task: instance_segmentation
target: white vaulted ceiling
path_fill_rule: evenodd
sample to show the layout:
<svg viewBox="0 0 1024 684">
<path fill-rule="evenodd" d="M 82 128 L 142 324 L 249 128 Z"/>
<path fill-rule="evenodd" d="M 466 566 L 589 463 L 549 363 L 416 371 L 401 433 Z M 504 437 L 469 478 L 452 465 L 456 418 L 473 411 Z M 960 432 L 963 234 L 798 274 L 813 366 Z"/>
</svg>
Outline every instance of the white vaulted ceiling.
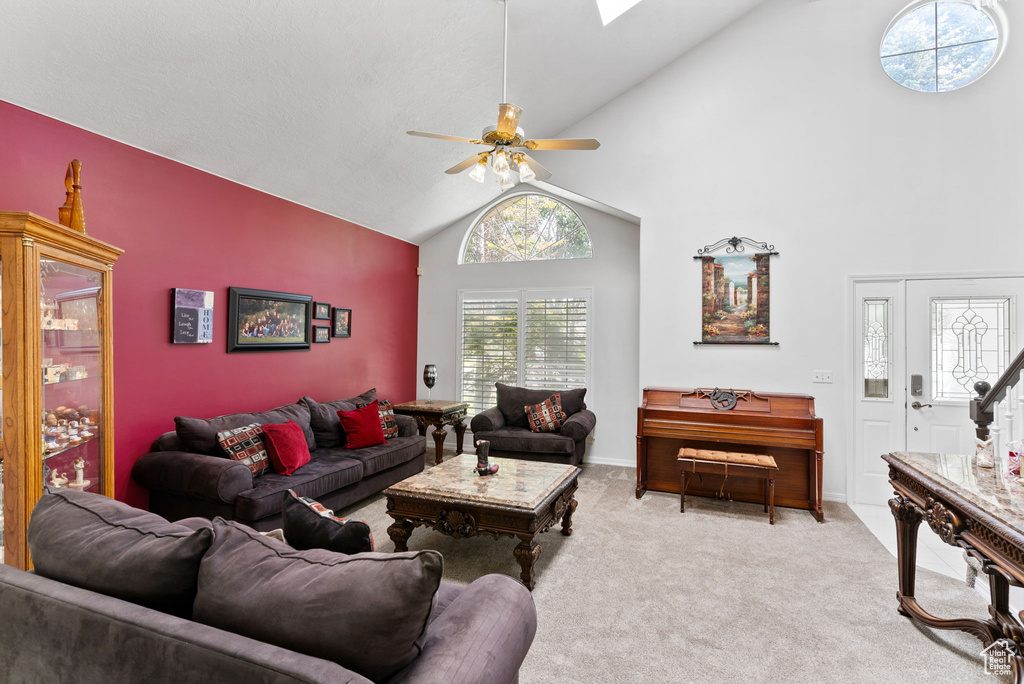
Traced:
<svg viewBox="0 0 1024 684">
<path fill-rule="evenodd" d="M 440 228 L 500 194 L 496 183 L 477 184 L 442 171 L 473 153 L 474 146 L 405 136 L 410 128 L 474 138 L 495 121 L 501 94 L 501 3 L 497 0 L 115 0 L 3 0 L 0 4 L 0 99 L 412 242 L 420 242 Z M 510 34 L 508 100 L 524 108 L 521 125 L 531 137 L 551 137 L 658 70 L 764 0 L 644 0 L 604 28 L 594 0 L 509 0 Z M 542 159 L 558 184 L 559 154 L 587 154 L 600 164 L 599 152 L 548 152 Z"/>
</svg>

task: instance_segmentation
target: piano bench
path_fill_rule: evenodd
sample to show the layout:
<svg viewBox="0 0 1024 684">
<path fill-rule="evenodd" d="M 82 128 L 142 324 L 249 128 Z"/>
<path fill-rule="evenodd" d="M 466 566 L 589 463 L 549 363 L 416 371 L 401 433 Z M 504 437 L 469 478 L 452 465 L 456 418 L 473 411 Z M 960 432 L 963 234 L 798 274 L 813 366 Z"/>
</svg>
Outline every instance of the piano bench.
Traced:
<svg viewBox="0 0 1024 684">
<path fill-rule="evenodd" d="M 762 454 L 717 451 L 688 448 L 681 448 L 678 453 L 677 460 L 680 470 L 681 483 L 680 494 L 680 510 L 685 513 L 685 494 L 691 475 L 711 474 L 724 476 L 723 484 L 718 496 L 723 495 L 725 483 L 730 475 L 734 477 L 744 477 L 764 480 L 764 511 L 769 513 L 769 523 L 774 525 L 774 500 L 775 478 L 778 467 L 773 457 Z"/>
</svg>

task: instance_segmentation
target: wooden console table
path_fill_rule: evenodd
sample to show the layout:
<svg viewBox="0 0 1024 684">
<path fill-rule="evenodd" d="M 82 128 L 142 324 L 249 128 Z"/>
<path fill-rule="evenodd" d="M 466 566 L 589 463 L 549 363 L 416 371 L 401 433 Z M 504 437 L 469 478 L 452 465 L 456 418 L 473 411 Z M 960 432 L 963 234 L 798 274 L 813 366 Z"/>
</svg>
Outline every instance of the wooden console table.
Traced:
<svg viewBox="0 0 1024 684">
<path fill-rule="evenodd" d="M 1024 682 L 1024 628 L 1010 610 L 1008 600 L 1009 586 L 1024 586 L 1024 487 L 1005 478 L 999 461 L 994 469 L 979 469 L 974 456 L 896 452 L 881 456 L 889 465 L 889 478 L 896 495 L 888 502 L 896 521 L 899 577 L 898 612 L 935 629 L 965 631 L 979 638 L 986 647 L 1001 639 L 1009 655 L 1016 683 Z M 930 614 L 920 606 L 915 595 L 917 532 L 922 519 L 945 543 L 961 548 L 980 561 L 989 581 L 991 596 L 990 619 L 942 619 Z"/>
<path fill-rule="evenodd" d="M 409 415 L 415 418 L 421 435 L 425 435 L 428 426 L 434 426 L 433 437 L 435 444 L 435 464 L 441 464 L 443 459 L 443 445 L 448 433 L 443 426 L 451 424 L 456 434 L 456 454 L 463 454 L 463 443 L 466 426 L 464 422 L 469 407 L 468 403 L 445 400 L 418 400 L 394 405 L 393 410 L 397 414 Z"/>
</svg>

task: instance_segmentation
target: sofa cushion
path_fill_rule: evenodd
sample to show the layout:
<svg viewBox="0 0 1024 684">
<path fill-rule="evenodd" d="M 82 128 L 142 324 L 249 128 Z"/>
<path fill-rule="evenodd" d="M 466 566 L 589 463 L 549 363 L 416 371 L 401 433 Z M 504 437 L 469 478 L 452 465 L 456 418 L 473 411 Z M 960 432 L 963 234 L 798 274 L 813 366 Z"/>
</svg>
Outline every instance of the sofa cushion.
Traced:
<svg viewBox="0 0 1024 684">
<path fill-rule="evenodd" d="M 33 511 L 28 530 L 28 541 L 36 573 L 41 576 L 183 617 L 189 617 L 196 592 L 199 563 L 212 541 L 212 526 L 193 523 L 191 527 L 171 523 L 159 516 L 97 494 L 47 487 Z"/>
<path fill-rule="evenodd" d="M 554 393 L 550 390 L 535 390 L 495 383 L 497 391 L 497 406 L 503 415 L 508 426 L 528 428 L 529 424 L 526 417 L 525 406 L 538 404 L 542 402 Z M 560 395 L 563 412 L 566 418 L 587 407 L 584 401 L 587 388 L 560 391 Z"/>
<path fill-rule="evenodd" d="M 270 469 L 270 462 L 264 437 L 263 427 L 256 422 L 245 426 L 224 430 L 217 433 L 218 442 L 222 450 L 227 454 L 230 459 L 241 462 L 249 468 L 255 478 Z"/>
<path fill-rule="evenodd" d="M 553 432 L 559 430 L 566 418 L 562 409 L 560 395 L 556 393 L 540 403 L 524 407 L 527 417 L 529 426 L 532 432 Z"/>
<path fill-rule="evenodd" d="M 409 437 L 398 437 L 379 445 L 353 450 L 344 450 L 346 457 L 359 460 L 363 465 L 363 478 L 407 462 L 416 458 L 421 458 L 425 447 L 423 438 L 417 434 Z"/>
<path fill-rule="evenodd" d="M 293 490 L 288 490 L 284 496 L 282 511 L 282 525 L 284 537 L 289 545 L 298 550 L 315 549 L 323 549 L 346 554 L 369 552 L 375 551 L 371 529 L 365 521 L 351 520 L 335 517 L 332 511 L 311 498 L 298 496 Z"/>
<path fill-rule="evenodd" d="M 318 549 L 299 551 L 235 523 L 218 518 L 213 521 L 214 540 L 199 569 L 199 591 L 195 603 L 195 620 L 221 629 L 337 663 L 375 681 L 382 681 L 418 657 L 442 574 L 443 560 L 437 551 L 344 555 Z"/>
<path fill-rule="evenodd" d="M 289 489 L 295 490 L 299 495 L 317 499 L 324 495 L 358 482 L 364 477 L 364 467 L 361 461 L 351 457 L 354 451 L 341 449 L 314 450 L 312 461 L 288 476 L 277 473 L 268 473 L 254 481 L 254 488 L 239 494 L 235 502 L 235 518 L 244 521 L 255 521 L 281 512 L 283 494 Z"/>
<path fill-rule="evenodd" d="M 359 449 L 384 444 L 386 440 L 383 432 L 378 401 L 374 402 L 351 411 L 338 411 L 339 420 L 346 437 L 345 449 Z"/>
<path fill-rule="evenodd" d="M 311 428 L 314 435 L 317 448 L 331 448 L 344 445 L 346 441 L 337 412 L 354 410 L 360 405 L 366 405 L 378 399 L 375 387 L 356 397 L 319 403 L 307 396 L 302 399 L 310 413 Z"/>
<path fill-rule="evenodd" d="M 545 454 L 572 454 L 576 445 L 572 438 L 557 433 L 545 432 L 536 433 L 524 428 L 507 427 L 499 430 L 474 434 L 474 439 L 490 441 L 490 451 L 523 452 Z"/>
<path fill-rule="evenodd" d="M 310 410 L 304 402 L 300 402 L 279 407 L 268 411 L 256 413 L 241 413 L 225 415 L 207 419 L 192 418 L 179 416 L 175 418 L 176 431 L 180 445 L 180 450 L 188 452 L 221 456 L 225 455 L 219 446 L 217 439 L 218 432 L 251 424 L 282 423 L 293 419 L 302 429 L 309 448 L 313 449 L 316 445 L 310 423 Z"/>
<path fill-rule="evenodd" d="M 283 424 L 267 424 L 262 426 L 268 454 L 275 472 L 288 476 L 292 474 L 296 469 L 308 463 L 311 459 L 311 455 L 300 426 L 293 421 L 288 421 Z"/>
</svg>

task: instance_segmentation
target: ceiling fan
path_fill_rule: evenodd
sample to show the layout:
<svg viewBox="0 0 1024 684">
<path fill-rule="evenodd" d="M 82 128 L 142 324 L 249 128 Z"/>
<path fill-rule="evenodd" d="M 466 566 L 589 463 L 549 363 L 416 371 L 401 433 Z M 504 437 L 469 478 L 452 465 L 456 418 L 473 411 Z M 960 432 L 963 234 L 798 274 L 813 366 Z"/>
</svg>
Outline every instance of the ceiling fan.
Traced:
<svg viewBox="0 0 1024 684">
<path fill-rule="evenodd" d="M 525 152 L 515 151 L 519 147 L 528 150 L 595 150 L 601 145 L 596 139 L 528 139 L 519 124 L 522 108 L 504 101 L 500 106 L 497 125 L 484 128 L 480 139 L 475 139 L 416 131 L 407 131 L 408 135 L 469 143 L 488 146 L 492 149 L 474 155 L 447 170 L 446 174 L 457 174 L 471 167 L 470 178 L 481 183 L 485 180 L 487 165 L 491 166 L 496 175 L 502 191 L 512 188 L 515 184 L 510 177 L 514 165 L 522 181 L 545 180 L 551 176 L 550 172 Z M 506 101 L 507 77 L 508 0 L 500 0 L 504 5 L 503 68 L 502 99 Z"/>
</svg>

